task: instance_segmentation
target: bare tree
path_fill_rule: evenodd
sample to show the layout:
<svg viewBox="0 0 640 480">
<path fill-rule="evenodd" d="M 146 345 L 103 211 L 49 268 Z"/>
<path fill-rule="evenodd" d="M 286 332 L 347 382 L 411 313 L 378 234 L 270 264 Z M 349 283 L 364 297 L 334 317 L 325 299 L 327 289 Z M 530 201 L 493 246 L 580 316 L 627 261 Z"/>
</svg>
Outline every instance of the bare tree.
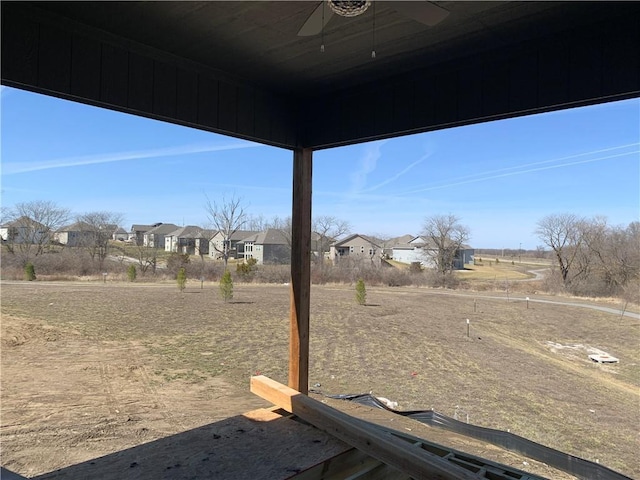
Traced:
<svg viewBox="0 0 640 480">
<path fill-rule="evenodd" d="M 220 255 L 224 262 L 226 269 L 231 252 L 231 242 L 233 234 L 244 226 L 248 220 L 248 215 L 243 204 L 242 199 L 233 196 L 229 199 L 224 197 L 220 203 L 210 201 L 208 196 L 206 200 L 205 209 L 213 231 L 214 230 L 222 236 L 221 246 L 213 245 L 215 249 Z"/>
<path fill-rule="evenodd" d="M 582 234 L 583 224 L 584 220 L 572 214 L 565 213 L 563 214 L 554 214 L 546 216 L 537 223 L 537 228 L 535 232 L 543 243 L 552 249 L 559 267 L 562 280 L 564 285 L 567 286 L 571 283 L 572 277 L 577 276 L 572 273 L 572 267 L 578 257 L 583 240 Z"/>
<path fill-rule="evenodd" d="M 247 220 L 245 224 L 247 230 L 256 231 L 262 231 L 267 229 L 269 223 L 262 214 L 258 215 L 248 215 Z"/>
<path fill-rule="evenodd" d="M 325 215 L 326 216 L 319 216 L 314 219 L 312 225 L 312 229 L 317 235 L 317 246 L 318 256 L 317 260 L 323 265 L 325 252 L 328 252 L 330 244 L 337 239 L 349 233 L 351 228 L 349 222 L 344 220 L 338 219 L 337 217 Z"/>
<path fill-rule="evenodd" d="M 290 216 L 282 218 L 275 216 L 265 225 L 266 229 L 271 228 L 279 231 L 282 235 L 286 242 L 289 249 L 291 248 L 292 234 L 292 222 Z"/>
<path fill-rule="evenodd" d="M 97 262 L 100 270 L 104 268 L 104 262 L 109 253 L 109 242 L 112 238 L 114 232 L 122 222 L 123 218 L 122 214 L 105 211 L 98 211 L 96 212 L 91 212 L 80 215 L 77 220 L 86 229 L 83 234 L 82 246 L 86 249 L 94 263 Z"/>
<path fill-rule="evenodd" d="M 446 275 L 453 271 L 455 258 L 463 248 L 464 244 L 470 240 L 470 231 L 467 227 L 459 223 L 459 218 L 451 213 L 444 215 L 435 215 L 425 218 L 422 234 L 430 243 L 425 250 L 426 255 L 428 255 L 434 264 L 438 273 L 442 275 L 443 282 L 445 281 Z"/>
<path fill-rule="evenodd" d="M 589 222 L 584 222 L 582 233 L 583 242 L 590 260 L 590 269 L 585 276 L 591 279 L 597 279 L 601 284 L 601 294 L 615 294 L 623 290 L 626 285 L 639 275 L 640 267 L 640 234 L 637 228 L 638 222 L 634 222 L 627 228 L 609 226 L 605 217 L 597 217 Z"/>
<path fill-rule="evenodd" d="M 69 220 L 71 214 L 69 210 L 61 207 L 50 201 L 30 201 L 16 204 L 13 208 L 3 209 L 3 224 L 6 229 L 6 239 L 3 231 L 3 239 L 8 251 L 19 256 L 24 265 L 37 256 L 45 252 L 53 239 L 53 235 L 56 230 Z"/>
<path fill-rule="evenodd" d="M 379 253 L 382 258 L 387 258 L 384 250 L 390 250 L 393 246 L 392 242 L 393 238 L 387 234 L 381 233 L 374 233 L 366 236 L 374 243 L 375 243 L 381 247 L 382 251 Z"/>
<path fill-rule="evenodd" d="M 291 222 L 291 216 L 282 218 L 278 216 L 275 216 L 270 219 L 266 219 L 263 215 L 259 215 L 257 216 L 249 216 L 246 225 L 247 229 L 253 231 L 264 231 L 270 229 L 274 229 L 280 231 L 285 238 L 290 249 L 291 246 L 291 231 L 292 227 Z"/>
<path fill-rule="evenodd" d="M 147 271 L 151 268 L 151 271 L 154 275 L 156 273 L 157 263 L 157 255 L 158 249 L 152 247 L 148 247 L 141 245 L 136 244 L 134 249 L 135 253 L 142 275 L 145 275 Z"/>
</svg>

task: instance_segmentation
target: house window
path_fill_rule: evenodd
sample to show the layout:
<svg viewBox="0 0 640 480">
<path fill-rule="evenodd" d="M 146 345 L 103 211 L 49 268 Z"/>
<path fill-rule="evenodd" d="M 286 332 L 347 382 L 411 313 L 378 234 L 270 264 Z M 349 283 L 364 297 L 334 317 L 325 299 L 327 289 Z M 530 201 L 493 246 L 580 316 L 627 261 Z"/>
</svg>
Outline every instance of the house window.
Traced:
<svg viewBox="0 0 640 480">
<path fill-rule="evenodd" d="M 371 248 L 369 250 L 369 255 L 372 256 L 374 255 L 374 250 L 375 249 Z"/>
<path fill-rule="evenodd" d="M 349 248 L 350 253 L 353 253 L 354 252 L 354 248 L 355 247 L 351 246 Z"/>
<path fill-rule="evenodd" d="M 361 253 L 364 253 L 365 249 L 365 247 L 363 246 L 361 246 Z"/>
</svg>

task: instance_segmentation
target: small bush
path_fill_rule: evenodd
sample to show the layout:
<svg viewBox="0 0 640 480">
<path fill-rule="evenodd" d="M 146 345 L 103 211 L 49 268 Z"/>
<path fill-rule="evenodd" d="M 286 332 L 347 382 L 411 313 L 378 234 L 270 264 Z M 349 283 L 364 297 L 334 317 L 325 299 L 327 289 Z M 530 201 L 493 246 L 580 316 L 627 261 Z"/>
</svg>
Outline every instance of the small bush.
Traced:
<svg viewBox="0 0 640 480">
<path fill-rule="evenodd" d="M 420 262 L 411 262 L 409 269 L 410 273 L 422 273 L 423 268 Z"/>
<path fill-rule="evenodd" d="M 220 290 L 220 294 L 223 300 L 227 302 L 233 298 L 233 281 L 229 270 L 225 270 L 225 271 L 220 281 L 220 285 L 219 286 Z"/>
<path fill-rule="evenodd" d="M 259 283 L 273 283 L 282 284 L 290 282 L 291 274 L 291 268 L 287 265 L 264 265 L 257 271 L 253 280 Z"/>
<path fill-rule="evenodd" d="M 180 268 L 176 276 L 176 279 L 178 287 L 181 292 L 183 292 L 186 287 L 186 283 L 187 279 L 186 270 L 183 266 L 182 268 Z"/>
<path fill-rule="evenodd" d="M 188 254 L 181 254 L 172 252 L 167 259 L 166 268 L 166 272 L 176 278 L 179 271 L 182 268 L 186 269 L 190 262 L 190 258 Z"/>
<path fill-rule="evenodd" d="M 25 276 L 25 280 L 30 281 L 32 281 L 36 279 L 35 269 L 33 264 L 30 262 L 25 265 L 24 270 Z"/>
<path fill-rule="evenodd" d="M 356 296 L 356 302 L 360 305 L 365 305 L 366 303 L 366 289 L 365 284 L 362 278 L 359 278 L 356 284 L 356 293 L 355 298 Z"/>
<path fill-rule="evenodd" d="M 135 265 L 132 264 L 128 266 L 127 272 L 128 281 L 133 282 L 136 280 L 137 275 L 137 271 Z"/>
<path fill-rule="evenodd" d="M 253 278 L 257 269 L 256 264 L 257 266 L 257 260 L 254 258 L 250 258 L 243 262 L 236 264 L 236 271 L 239 276 L 242 280 L 246 282 L 250 282 Z"/>
</svg>

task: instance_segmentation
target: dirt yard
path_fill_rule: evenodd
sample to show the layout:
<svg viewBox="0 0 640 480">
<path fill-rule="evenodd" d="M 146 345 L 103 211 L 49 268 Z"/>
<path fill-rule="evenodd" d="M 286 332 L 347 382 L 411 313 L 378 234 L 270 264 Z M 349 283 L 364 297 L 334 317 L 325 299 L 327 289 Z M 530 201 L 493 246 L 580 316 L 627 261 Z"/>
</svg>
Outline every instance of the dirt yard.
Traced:
<svg viewBox="0 0 640 480">
<path fill-rule="evenodd" d="M 156 285 L 84 283 L 2 283 L 1 421 L 2 465 L 29 478 L 268 405 L 248 392 L 249 376 L 260 373 L 286 384 L 287 377 L 289 286 L 235 285 L 233 302 L 220 301 L 216 284 L 189 284 L 183 294 L 173 285 Z M 356 305 L 353 286 L 312 287 L 310 387 L 327 394 L 371 392 L 398 402 L 398 410 L 433 409 L 475 424 L 509 431 L 540 443 L 600 463 L 632 477 L 639 477 L 640 373 L 640 321 L 614 314 L 580 307 L 535 302 L 543 297 L 532 295 L 528 304 L 520 296 L 501 297 L 408 287 L 367 289 L 367 306 Z M 603 365 L 590 362 L 587 354 L 601 350 L 620 359 L 620 364 Z"/>
</svg>

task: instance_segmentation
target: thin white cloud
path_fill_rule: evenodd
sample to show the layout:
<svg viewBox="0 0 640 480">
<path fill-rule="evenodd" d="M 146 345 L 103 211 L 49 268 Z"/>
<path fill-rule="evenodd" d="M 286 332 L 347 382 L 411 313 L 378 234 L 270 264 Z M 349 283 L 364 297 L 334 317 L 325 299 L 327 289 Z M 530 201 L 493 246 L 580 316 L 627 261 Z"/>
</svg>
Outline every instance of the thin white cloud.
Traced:
<svg viewBox="0 0 640 480">
<path fill-rule="evenodd" d="M 634 151 L 600 157 L 559 164 L 521 170 L 500 174 L 480 176 L 476 178 L 472 178 L 467 180 L 458 180 L 443 184 L 428 187 L 409 190 L 402 192 L 406 195 L 457 186 L 500 178 L 553 169 L 576 165 L 589 163 L 631 155 L 636 155 L 640 154 L 640 150 L 636 150 Z M 538 162 L 542 163 L 546 162 Z"/>
<path fill-rule="evenodd" d="M 362 190 L 366 184 L 367 180 L 367 176 L 375 170 L 377 166 L 377 162 L 381 155 L 380 148 L 387 141 L 383 141 L 379 142 L 374 142 L 366 146 L 364 154 L 361 158 L 359 168 L 351 174 L 351 185 L 350 194 L 356 194 Z"/>
<path fill-rule="evenodd" d="M 548 160 L 487 171 L 455 178 L 448 182 L 443 184 L 418 187 L 408 190 L 404 190 L 401 195 L 417 193 L 456 186 L 479 182 L 497 178 L 501 178 L 557 168 L 598 161 L 637 153 L 637 151 L 632 151 L 609 156 L 599 157 L 574 162 L 556 163 L 566 160 L 602 153 L 639 146 L 640 142 L 623 145 L 576 154 Z M 547 165 L 544 167 L 537 167 L 541 165 Z M 555 163 L 555 165 L 549 165 L 547 164 Z"/>
<path fill-rule="evenodd" d="M 2 164 L 2 175 L 9 175 L 51 169 L 82 166 L 96 164 L 138 160 L 152 158 L 156 158 L 231 150 L 260 147 L 261 144 L 243 141 L 226 144 L 197 144 L 138 151 L 117 152 L 64 158 L 41 162 L 11 162 Z"/>
<path fill-rule="evenodd" d="M 363 191 L 363 193 L 373 192 L 374 191 L 397 180 L 399 178 L 410 171 L 416 166 L 420 164 L 430 156 L 430 153 L 425 155 L 419 159 L 413 162 L 396 174 L 392 176 L 386 180 Z"/>
</svg>

